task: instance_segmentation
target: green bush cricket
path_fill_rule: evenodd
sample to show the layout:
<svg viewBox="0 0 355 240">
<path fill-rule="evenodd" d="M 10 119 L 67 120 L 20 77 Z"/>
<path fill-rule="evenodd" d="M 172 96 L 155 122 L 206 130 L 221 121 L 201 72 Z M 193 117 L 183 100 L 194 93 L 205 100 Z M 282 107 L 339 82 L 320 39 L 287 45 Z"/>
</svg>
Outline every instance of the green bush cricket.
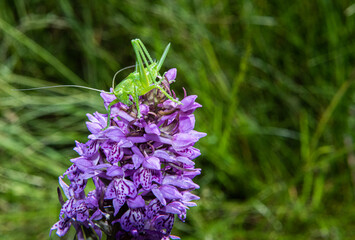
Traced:
<svg viewBox="0 0 355 240">
<path fill-rule="evenodd" d="M 111 108 L 115 103 L 121 102 L 127 105 L 131 105 L 132 103 L 129 98 L 131 95 L 136 105 L 138 114 L 137 117 L 140 118 L 141 116 L 139 105 L 139 97 L 147 93 L 153 89 L 157 88 L 169 99 L 181 105 L 181 102 L 175 99 L 170 95 L 160 86 L 162 79 L 159 72 L 165 59 L 170 47 L 170 43 L 168 44 L 163 53 L 162 56 L 158 62 L 153 61 L 144 45 L 140 39 L 133 39 L 131 42 L 137 59 L 136 66 L 136 70 L 130 74 L 115 87 L 113 86 L 113 90 L 112 94 L 113 94 L 118 98 L 109 104 L 108 109 L 107 128 L 110 124 Z M 113 84 L 114 86 L 114 81 L 115 77 L 113 79 Z"/>
</svg>

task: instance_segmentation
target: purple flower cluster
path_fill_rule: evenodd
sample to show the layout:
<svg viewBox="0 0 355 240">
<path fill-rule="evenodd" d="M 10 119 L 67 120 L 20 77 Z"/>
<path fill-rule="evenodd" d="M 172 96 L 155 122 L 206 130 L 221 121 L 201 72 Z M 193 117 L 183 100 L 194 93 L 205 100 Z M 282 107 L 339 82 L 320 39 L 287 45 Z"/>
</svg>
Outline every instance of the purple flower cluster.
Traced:
<svg viewBox="0 0 355 240">
<path fill-rule="evenodd" d="M 111 239 L 166 239 L 175 237 L 170 235 L 176 214 L 183 222 L 186 217 L 186 210 L 190 207 L 197 205 L 192 201 L 200 198 L 190 192 L 200 187 L 191 180 L 202 171 L 195 167 L 194 159 L 201 154 L 199 149 L 192 147 L 198 140 L 207 134 L 194 131 L 195 119 L 193 112 L 202 105 L 195 102 L 196 96 L 185 96 L 179 104 L 167 99 L 163 93 L 157 89 L 153 90 L 140 97 L 140 112 L 142 116 L 139 119 L 135 104 L 128 106 L 120 102 L 111 106 L 111 116 L 110 125 L 106 129 L 107 121 L 107 114 L 96 113 L 87 115 L 90 121 L 87 126 L 91 134 L 87 143 L 76 142 L 75 150 L 80 156 L 70 161 L 74 164 L 58 180 L 67 199 L 65 202 L 59 197 L 62 203 L 59 220 L 51 229 L 56 231 L 59 236 L 65 235 L 72 224 L 77 231 L 78 240 L 88 233 L 96 234 L 100 239 L 103 231 Z M 161 84 L 168 93 L 175 96 L 169 85 L 176 78 L 176 69 L 170 69 L 165 75 Z M 117 98 L 114 94 L 101 92 L 106 109 L 110 103 Z M 85 194 L 86 183 L 92 180 L 95 189 Z M 64 175 L 70 180 L 69 186 L 63 181 Z"/>
</svg>

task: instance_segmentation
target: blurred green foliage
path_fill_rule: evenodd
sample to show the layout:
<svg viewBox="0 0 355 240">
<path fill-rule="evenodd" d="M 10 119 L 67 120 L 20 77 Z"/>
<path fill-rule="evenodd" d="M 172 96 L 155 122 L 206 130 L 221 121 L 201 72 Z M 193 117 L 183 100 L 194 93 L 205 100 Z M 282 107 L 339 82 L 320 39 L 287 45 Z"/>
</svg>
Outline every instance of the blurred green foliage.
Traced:
<svg viewBox="0 0 355 240">
<path fill-rule="evenodd" d="M 203 155 L 197 159 L 197 166 L 204 169 L 196 181 L 202 187 L 196 193 L 201 196 L 198 206 L 189 210 L 186 223 L 177 223 L 172 233 L 187 239 L 355 239 L 355 157 L 354 153 L 355 107 L 354 83 L 355 75 L 355 5 L 346 0 L 334 1 L 230 0 L 104 1 L 96 0 L 82 1 L 0 0 L 0 239 L 48 239 L 49 228 L 57 221 L 60 207 L 56 194 L 57 178 L 70 164 L 69 159 L 77 156 L 73 150 L 74 140 L 85 142 L 88 132 L 85 125 L 86 113 L 104 112 L 102 101 L 97 93 L 79 89 L 61 88 L 21 92 L 12 89 L 69 84 L 76 84 L 108 90 L 114 73 L 122 67 L 135 64 L 130 39 L 140 37 L 154 56 L 159 56 L 168 42 L 173 44 L 165 63 L 165 70 L 171 67 L 178 68 L 178 80 L 173 86 L 179 96 L 183 96 L 182 87 L 190 94 L 197 94 L 203 108 L 198 110 L 196 128 L 209 134 L 198 143 Z M 121 80 L 129 73 L 125 72 L 120 76 Z M 54 233 L 51 239 L 58 239 Z"/>
</svg>

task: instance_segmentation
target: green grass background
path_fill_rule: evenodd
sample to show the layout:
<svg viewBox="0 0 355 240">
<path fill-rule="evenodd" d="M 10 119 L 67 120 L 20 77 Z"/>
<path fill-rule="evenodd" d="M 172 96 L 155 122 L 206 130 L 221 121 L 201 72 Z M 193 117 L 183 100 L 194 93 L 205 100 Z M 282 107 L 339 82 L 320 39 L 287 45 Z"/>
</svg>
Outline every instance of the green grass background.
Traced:
<svg viewBox="0 0 355 240">
<path fill-rule="evenodd" d="M 188 94 L 196 94 L 203 107 L 196 112 L 196 129 L 209 134 L 197 144 L 203 155 L 197 159 L 197 166 L 203 169 L 195 181 L 202 187 L 195 193 L 202 197 L 197 206 L 188 211 L 186 224 L 176 223 L 172 233 L 186 239 L 355 239 L 355 157 L 354 153 L 355 107 L 355 4 L 351 1 L 309 0 L 291 1 L 242 0 L 112 1 L 90 0 L 86 1 L 0 0 L 0 239 L 48 239 L 49 228 L 57 221 L 60 207 L 56 194 L 57 178 L 70 164 L 69 159 L 75 157 L 74 140 L 85 142 L 88 134 L 85 113 L 104 112 L 102 101 L 97 93 L 79 89 L 61 88 L 21 92 L 12 89 L 69 84 L 76 84 L 109 90 L 114 72 L 135 62 L 130 40 L 138 37 L 144 42 L 154 57 L 159 57 L 167 43 L 172 43 L 163 71 L 175 66 L 178 70 L 177 82 L 172 86 L 179 96 L 183 96 L 182 86 L 187 89 Z M 122 80 L 128 73 L 118 76 Z M 54 233 L 51 239 L 58 239 Z"/>
</svg>

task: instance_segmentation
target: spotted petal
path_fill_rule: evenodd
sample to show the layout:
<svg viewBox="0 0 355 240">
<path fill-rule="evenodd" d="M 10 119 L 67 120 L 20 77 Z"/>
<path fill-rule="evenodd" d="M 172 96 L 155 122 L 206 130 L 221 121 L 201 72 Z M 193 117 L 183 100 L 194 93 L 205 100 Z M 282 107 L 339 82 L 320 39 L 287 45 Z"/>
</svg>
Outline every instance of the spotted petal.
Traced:
<svg viewBox="0 0 355 240">
<path fill-rule="evenodd" d="M 165 229 L 167 233 L 170 233 L 172 229 L 174 222 L 174 216 L 173 214 L 169 214 L 165 215 L 159 215 L 153 219 L 154 225 L 155 228 L 160 231 L 164 229 Z"/>
<path fill-rule="evenodd" d="M 130 209 L 122 215 L 120 222 L 123 229 L 126 231 L 138 230 L 138 231 L 143 229 L 144 228 L 144 224 L 145 216 L 144 209 L 140 208 L 136 208 L 138 209 Z"/>
<path fill-rule="evenodd" d="M 124 178 L 115 178 L 109 185 L 106 190 L 105 194 L 105 198 L 108 199 L 113 199 L 113 204 L 115 211 L 115 215 L 116 215 L 121 207 L 125 202 L 127 196 L 131 197 L 135 197 L 137 194 L 136 188 L 133 182 L 128 180 Z"/>
<path fill-rule="evenodd" d="M 68 231 L 71 225 L 70 219 L 68 218 L 64 219 L 62 219 L 55 223 L 50 230 L 49 236 L 50 235 L 53 230 L 56 230 L 56 234 L 61 237 L 65 235 Z"/>
</svg>

